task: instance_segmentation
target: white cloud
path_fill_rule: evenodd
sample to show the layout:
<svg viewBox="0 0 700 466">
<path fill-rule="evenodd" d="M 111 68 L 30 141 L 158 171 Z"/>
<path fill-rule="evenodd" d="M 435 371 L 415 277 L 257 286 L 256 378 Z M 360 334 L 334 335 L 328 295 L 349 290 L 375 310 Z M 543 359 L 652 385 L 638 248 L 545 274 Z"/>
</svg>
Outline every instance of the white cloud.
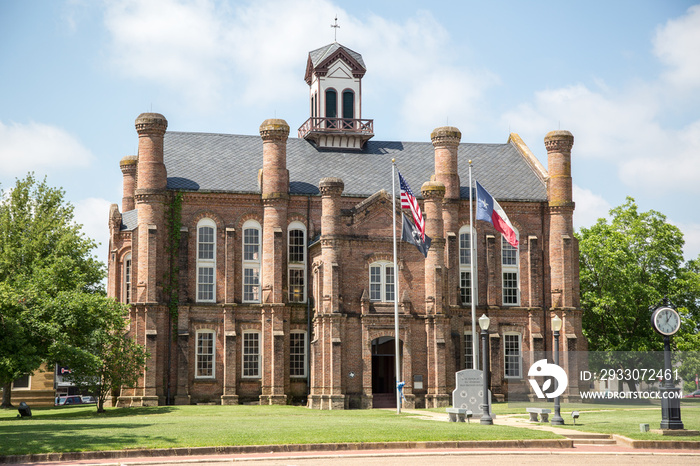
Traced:
<svg viewBox="0 0 700 466">
<path fill-rule="evenodd" d="M 596 223 L 598 219 L 608 217 L 611 206 L 603 197 L 587 189 L 574 185 L 573 188 L 573 198 L 576 205 L 573 218 L 574 222 L 574 226 L 577 231 L 582 227 L 589 227 Z"/>
<path fill-rule="evenodd" d="M 673 85 L 679 87 L 681 91 L 700 87 L 700 60 L 697 53 L 700 49 L 700 4 L 688 8 L 687 14 L 677 19 L 670 20 L 662 27 L 658 29 L 653 41 L 653 51 L 660 60 L 669 67 L 663 77 Z"/>
<path fill-rule="evenodd" d="M 32 122 L 25 124 L 12 123 L 7 126 L 0 121 L 0 164 L 4 176 L 23 176 L 29 171 L 52 169 L 67 167 L 71 169 L 89 166 L 93 158 L 91 152 L 86 148 L 73 136 L 64 130 L 50 125 Z"/>
<path fill-rule="evenodd" d="M 700 224 L 696 223 L 683 223 L 677 224 L 673 223 L 680 228 L 684 235 L 685 242 L 684 249 L 684 256 L 686 260 L 695 259 L 700 255 Z"/>
<path fill-rule="evenodd" d="M 459 55 L 451 47 L 448 32 L 425 10 L 401 22 L 371 15 L 364 19 L 356 18 L 329 0 L 305 0 L 293 2 L 281 0 L 262 0 L 239 6 L 231 3 L 206 0 L 156 0 L 145 2 L 135 0 L 109 1 L 105 16 L 106 26 L 111 35 L 111 60 L 117 69 L 128 77 L 150 81 L 177 91 L 185 105 L 200 111 L 208 111 L 221 106 L 221 100 L 234 101 L 239 106 L 279 105 L 307 97 L 307 88 L 302 78 L 308 52 L 332 41 L 331 19 L 337 14 L 340 20 L 339 42 L 363 54 L 372 85 L 362 87 L 366 102 L 393 101 L 402 121 L 400 125 L 405 134 L 419 126 L 421 135 L 449 117 L 450 124 L 468 127 L 478 119 L 476 102 L 484 89 L 498 79 L 486 72 L 472 72 L 456 65 Z"/>
<path fill-rule="evenodd" d="M 100 244 L 93 252 L 97 259 L 103 262 L 107 262 L 109 242 L 109 230 L 108 226 L 109 210 L 111 202 L 107 200 L 99 198 L 85 198 L 74 203 L 74 216 L 77 223 L 82 225 L 82 230 L 86 235 Z"/>
</svg>

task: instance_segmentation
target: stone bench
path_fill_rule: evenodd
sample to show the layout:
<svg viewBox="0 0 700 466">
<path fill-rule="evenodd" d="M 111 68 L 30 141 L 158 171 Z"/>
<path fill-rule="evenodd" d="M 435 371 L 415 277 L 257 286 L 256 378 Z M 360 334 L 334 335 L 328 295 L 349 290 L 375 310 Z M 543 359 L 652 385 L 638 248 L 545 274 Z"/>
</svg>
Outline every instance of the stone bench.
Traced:
<svg viewBox="0 0 700 466">
<path fill-rule="evenodd" d="M 551 412 L 551 409 L 545 408 L 526 408 L 526 412 L 528 412 L 530 416 L 529 422 L 536 423 L 540 422 L 538 415 L 542 418 L 541 422 L 549 422 L 548 417 Z"/>
<path fill-rule="evenodd" d="M 447 408 L 446 410 L 448 414 L 450 422 L 465 422 L 465 417 L 468 421 L 473 414 L 472 411 L 462 408 Z"/>
</svg>

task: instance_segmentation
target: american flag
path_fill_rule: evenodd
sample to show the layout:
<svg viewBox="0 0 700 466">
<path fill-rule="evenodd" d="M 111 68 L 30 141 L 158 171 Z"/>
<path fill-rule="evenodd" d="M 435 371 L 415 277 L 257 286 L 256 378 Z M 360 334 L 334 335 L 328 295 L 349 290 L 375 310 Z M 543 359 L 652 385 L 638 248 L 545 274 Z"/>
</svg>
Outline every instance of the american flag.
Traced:
<svg viewBox="0 0 700 466">
<path fill-rule="evenodd" d="M 419 205 L 416 198 L 405 180 L 398 170 L 397 170 L 400 182 L 401 197 L 401 208 L 410 209 L 413 216 L 414 222 L 421 235 L 421 239 L 425 242 L 425 222 Z"/>
</svg>

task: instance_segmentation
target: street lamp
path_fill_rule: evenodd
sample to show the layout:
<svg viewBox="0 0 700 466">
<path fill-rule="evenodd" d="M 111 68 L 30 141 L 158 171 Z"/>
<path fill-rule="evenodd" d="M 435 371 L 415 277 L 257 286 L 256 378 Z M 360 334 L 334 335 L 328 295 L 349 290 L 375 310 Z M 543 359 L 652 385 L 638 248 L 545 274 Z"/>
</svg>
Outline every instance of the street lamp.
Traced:
<svg viewBox="0 0 700 466">
<path fill-rule="evenodd" d="M 480 420 L 480 424 L 487 425 L 493 425 L 493 421 L 490 415 L 489 402 L 488 404 L 489 388 L 489 379 L 490 367 L 487 337 L 488 339 L 488 329 L 490 322 L 490 320 L 484 313 L 478 320 L 481 330 L 482 346 L 483 364 L 482 362 L 483 376 L 483 394 L 482 415 Z"/>
<path fill-rule="evenodd" d="M 560 331 L 562 327 L 562 320 L 556 315 L 552 318 L 551 322 L 554 338 L 554 364 L 559 366 L 559 341 Z M 554 400 L 554 415 L 551 420 L 551 425 L 564 425 L 564 421 L 560 413 L 560 399 L 558 395 Z M 558 383 L 555 379 L 555 390 L 557 387 Z"/>
</svg>

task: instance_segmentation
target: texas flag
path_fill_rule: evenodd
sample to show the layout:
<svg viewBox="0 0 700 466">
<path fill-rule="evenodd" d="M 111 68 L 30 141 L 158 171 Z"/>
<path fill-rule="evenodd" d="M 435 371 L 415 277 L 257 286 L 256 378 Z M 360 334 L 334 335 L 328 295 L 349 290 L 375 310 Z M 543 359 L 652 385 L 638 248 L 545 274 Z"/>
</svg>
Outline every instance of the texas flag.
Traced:
<svg viewBox="0 0 700 466">
<path fill-rule="evenodd" d="M 495 199 L 476 181 L 477 199 L 477 206 L 476 219 L 485 221 L 491 223 L 498 232 L 499 230 L 511 246 L 517 247 L 519 243 L 515 230 L 504 211 Z"/>
</svg>

